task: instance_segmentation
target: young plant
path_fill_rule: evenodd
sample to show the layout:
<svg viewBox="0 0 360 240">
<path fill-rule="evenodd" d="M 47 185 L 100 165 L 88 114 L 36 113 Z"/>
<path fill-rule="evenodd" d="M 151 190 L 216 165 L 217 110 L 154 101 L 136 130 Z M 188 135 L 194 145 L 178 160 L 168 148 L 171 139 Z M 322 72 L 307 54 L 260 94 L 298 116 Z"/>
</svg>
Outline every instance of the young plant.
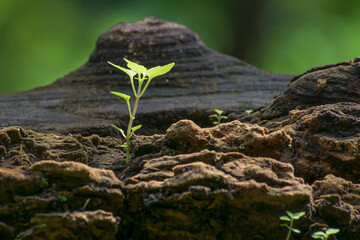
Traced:
<svg viewBox="0 0 360 240">
<path fill-rule="evenodd" d="M 134 121 L 140 99 L 143 95 L 148 87 L 152 79 L 158 76 L 165 74 L 171 70 L 175 63 L 171 63 L 164 66 L 159 66 L 149 69 L 148 69 L 143 66 L 130 61 L 124 58 L 127 63 L 127 66 L 129 69 L 119 66 L 108 61 L 109 64 L 119 69 L 127 74 L 130 78 L 131 85 L 135 98 L 135 102 L 132 110 L 131 107 L 130 100 L 131 96 L 122 93 L 116 92 L 110 92 L 113 94 L 122 98 L 126 101 L 128 108 L 130 118 L 129 121 L 126 133 L 120 128 L 114 125 L 111 125 L 115 128 L 120 131 L 126 142 L 122 146 L 126 151 L 126 159 L 125 161 L 128 165 L 130 157 L 130 141 L 133 135 L 142 125 L 132 126 Z M 135 84 L 133 79 L 137 80 L 137 84 Z M 136 85 L 138 86 L 136 90 Z"/>
<path fill-rule="evenodd" d="M 315 239 L 327 240 L 330 235 L 332 235 L 336 234 L 340 231 L 339 229 L 329 228 L 325 233 L 321 231 L 316 232 L 312 234 L 312 238 Z"/>
<path fill-rule="evenodd" d="M 220 124 L 223 119 L 227 119 L 229 117 L 225 116 L 222 116 L 223 111 L 218 109 L 214 109 L 215 114 L 209 115 L 210 120 L 211 119 L 213 118 L 217 119 L 212 123 L 215 125 L 216 125 Z"/>
<path fill-rule="evenodd" d="M 298 220 L 299 219 L 306 214 L 304 213 L 306 212 L 291 213 L 293 212 L 287 211 L 286 210 L 287 216 L 282 216 L 278 218 L 283 221 L 287 221 L 291 223 L 289 225 L 284 223 L 280 225 L 289 229 L 288 234 L 286 240 L 289 240 L 291 235 L 291 232 L 300 233 L 300 230 L 293 228 L 293 226 L 294 220 Z"/>
</svg>

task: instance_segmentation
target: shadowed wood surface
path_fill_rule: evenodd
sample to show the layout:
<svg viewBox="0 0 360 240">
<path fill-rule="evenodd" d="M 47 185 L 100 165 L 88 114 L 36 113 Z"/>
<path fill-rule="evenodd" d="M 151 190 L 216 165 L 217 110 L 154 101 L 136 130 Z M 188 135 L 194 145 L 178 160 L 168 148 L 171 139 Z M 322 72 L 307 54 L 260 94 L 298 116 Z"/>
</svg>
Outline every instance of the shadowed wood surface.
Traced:
<svg viewBox="0 0 360 240">
<path fill-rule="evenodd" d="M 169 63 L 175 61 L 175 66 L 168 74 L 154 79 L 140 102 L 137 118 L 135 124 L 143 124 L 143 128 L 138 131 L 143 134 L 151 134 L 157 132 L 164 132 L 172 123 L 185 118 L 192 119 L 201 126 L 212 124 L 208 117 L 215 108 L 223 109 L 228 114 L 232 112 L 239 113 L 247 109 L 255 109 L 271 102 L 274 96 L 282 92 L 292 77 L 287 75 L 269 73 L 258 69 L 238 59 L 217 52 L 206 47 L 195 33 L 181 25 L 152 18 L 147 18 L 142 21 L 131 23 L 120 23 L 111 28 L 99 37 L 94 51 L 87 62 L 81 67 L 54 82 L 53 84 L 24 92 L 0 95 L 0 127 L 19 125 L 23 127 L 43 132 L 72 133 L 108 135 L 112 130 L 109 124 L 116 124 L 121 127 L 125 127 L 128 121 L 128 114 L 125 102 L 121 99 L 108 93 L 112 91 L 116 91 L 131 95 L 132 93 L 128 76 L 119 70 L 109 65 L 107 61 L 126 67 L 123 57 L 141 64 L 148 68 Z"/>
</svg>

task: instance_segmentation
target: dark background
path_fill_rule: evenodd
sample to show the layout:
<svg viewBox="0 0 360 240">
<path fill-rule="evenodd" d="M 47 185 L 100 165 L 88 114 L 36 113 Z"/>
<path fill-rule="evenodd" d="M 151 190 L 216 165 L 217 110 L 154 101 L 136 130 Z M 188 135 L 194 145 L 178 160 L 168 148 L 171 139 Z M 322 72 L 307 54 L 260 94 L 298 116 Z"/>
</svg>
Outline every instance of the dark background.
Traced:
<svg viewBox="0 0 360 240">
<path fill-rule="evenodd" d="M 11 0 L 0 0 L 0 93 L 4 93 L 25 90 L 48 84 L 84 64 L 94 48 L 97 37 L 118 22 L 128 22 L 141 20 L 149 16 L 180 23 L 195 31 L 209 47 L 226 54 L 238 57 L 257 67 L 268 71 L 293 74 L 299 74 L 313 67 L 352 59 L 360 55 L 360 1 L 334 0 L 196 0 L 117 0 Z"/>
</svg>

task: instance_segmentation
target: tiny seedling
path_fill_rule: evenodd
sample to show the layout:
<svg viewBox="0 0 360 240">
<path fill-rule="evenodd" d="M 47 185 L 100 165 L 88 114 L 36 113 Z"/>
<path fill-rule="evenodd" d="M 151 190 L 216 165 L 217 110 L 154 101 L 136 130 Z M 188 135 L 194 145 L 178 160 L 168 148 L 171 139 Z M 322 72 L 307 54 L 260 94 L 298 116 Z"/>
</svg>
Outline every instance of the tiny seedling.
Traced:
<svg viewBox="0 0 360 240">
<path fill-rule="evenodd" d="M 88 198 L 85 202 L 83 206 L 83 209 L 85 209 L 90 201 L 90 198 Z"/>
<path fill-rule="evenodd" d="M 289 240 L 291 235 L 291 232 L 300 233 L 300 230 L 293 228 L 293 226 L 294 220 L 298 220 L 299 219 L 306 214 L 304 213 L 306 212 L 291 213 L 293 212 L 287 211 L 286 210 L 287 216 L 282 216 L 278 218 L 283 221 L 287 221 L 291 223 L 289 225 L 285 223 L 280 225 L 285 227 L 289 229 L 288 234 L 286 240 Z"/>
<path fill-rule="evenodd" d="M 58 196 L 58 198 L 61 202 L 65 203 L 63 202 L 67 202 L 68 199 L 67 198 L 65 195 L 60 195 L 62 196 Z"/>
<path fill-rule="evenodd" d="M 217 120 L 213 121 L 213 124 L 216 125 L 220 124 L 223 119 L 227 119 L 229 117 L 225 116 L 222 116 L 223 111 L 218 109 L 214 109 L 215 114 L 209 115 L 210 120 L 211 119 L 215 118 Z"/>
<path fill-rule="evenodd" d="M 127 74 L 130 78 L 131 85 L 135 98 L 135 102 L 132 110 L 131 107 L 130 100 L 131 96 L 122 93 L 116 92 L 110 92 L 113 94 L 122 98 L 126 101 L 130 117 L 126 133 L 120 128 L 114 125 L 111 125 L 118 130 L 125 139 L 125 143 L 121 145 L 126 151 L 126 158 L 125 163 L 128 164 L 130 156 L 130 141 L 133 135 L 142 125 L 132 126 L 134 121 L 138 106 L 139 101 L 145 92 L 149 85 L 152 79 L 158 76 L 165 74 L 171 70 L 175 63 L 171 63 L 163 66 L 159 66 L 149 69 L 146 68 L 142 65 L 137 64 L 128 60 L 124 58 L 127 63 L 127 66 L 129 69 L 124 68 L 115 64 L 108 62 L 111 65 L 119 69 Z M 134 82 L 134 77 L 137 81 L 137 85 Z M 136 85 L 138 86 L 136 90 Z"/>
<path fill-rule="evenodd" d="M 255 111 L 251 109 L 247 109 L 246 111 L 245 109 L 245 113 L 249 114 L 249 115 Z"/>
<path fill-rule="evenodd" d="M 329 228 L 325 233 L 321 231 L 316 232 L 312 234 L 312 238 L 315 239 L 327 240 L 330 235 L 334 235 L 338 233 L 340 231 L 339 229 Z"/>
</svg>

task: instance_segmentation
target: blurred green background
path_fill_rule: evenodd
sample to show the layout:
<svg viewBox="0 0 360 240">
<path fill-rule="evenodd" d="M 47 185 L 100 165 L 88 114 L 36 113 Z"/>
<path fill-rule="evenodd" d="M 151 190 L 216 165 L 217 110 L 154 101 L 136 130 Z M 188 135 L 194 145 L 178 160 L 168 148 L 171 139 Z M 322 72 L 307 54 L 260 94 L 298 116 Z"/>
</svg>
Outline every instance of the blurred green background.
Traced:
<svg viewBox="0 0 360 240">
<path fill-rule="evenodd" d="M 299 74 L 313 67 L 353 59 L 360 54 L 360 1 L 352 0 L 208 0 L 102 0 L 0 0 L 0 93 L 20 91 L 48 84 L 77 68 L 86 62 L 95 45 L 98 36 L 117 23 L 141 20 L 149 16 L 176 22 L 182 24 L 195 31 L 209 47 L 226 54 L 238 57 L 257 67 L 268 71 L 293 74 Z"/>
</svg>

